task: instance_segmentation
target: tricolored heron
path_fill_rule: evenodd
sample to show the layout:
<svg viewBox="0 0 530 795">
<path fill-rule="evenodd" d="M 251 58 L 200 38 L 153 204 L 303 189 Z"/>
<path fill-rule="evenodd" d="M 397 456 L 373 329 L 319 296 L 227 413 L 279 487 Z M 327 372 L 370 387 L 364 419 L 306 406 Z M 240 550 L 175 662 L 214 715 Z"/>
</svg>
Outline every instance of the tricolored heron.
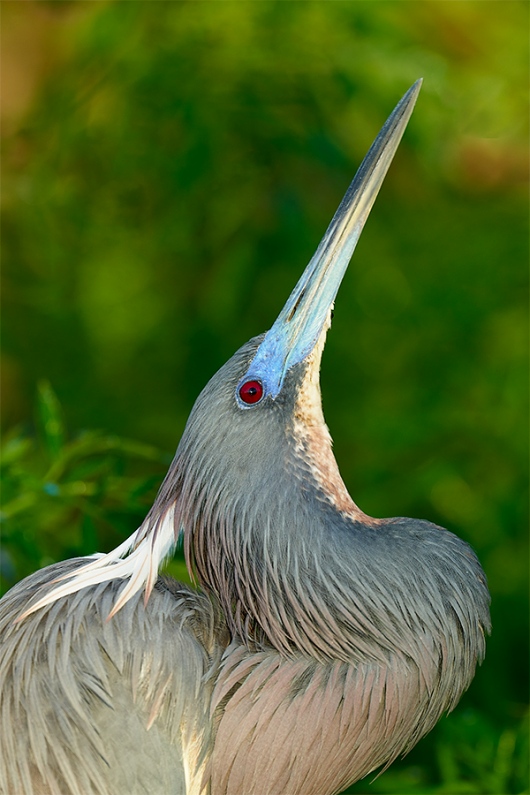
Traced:
<svg viewBox="0 0 530 795">
<path fill-rule="evenodd" d="M 13 588 L 1 602 L 0 790 L 5 795 L 331 795 L 407 751 L 460 699 L 484 654 L 484 634 L 489 630 L 488 591 L 480 564 L 469 546 L 451 533 L 428 522 L 404 518 L 374 519 L 363 513 L 352 500 L 340 476 L 321 409 L 319 382 L 320 361 L 337 289 L 410 116 L 420 87 L 420 80 L 403 97 L 376 138 L 309 265 L 270 331 L 249 341 L 212 378 L 195 403 L 168 474 L 144 523 L 130 539 L 108 555 L 56 564 L 34 574 Z M 187 560 L 203 589 L 199 592 L 157 575 L 159 565 L 182 533 Z"/>
</svg>

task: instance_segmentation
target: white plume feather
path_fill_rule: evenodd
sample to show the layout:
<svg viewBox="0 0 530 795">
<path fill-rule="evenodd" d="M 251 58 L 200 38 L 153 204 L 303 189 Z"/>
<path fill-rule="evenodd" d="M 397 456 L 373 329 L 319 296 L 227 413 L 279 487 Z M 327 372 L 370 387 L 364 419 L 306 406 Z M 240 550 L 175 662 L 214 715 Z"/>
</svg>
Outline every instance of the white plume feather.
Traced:
<svg viewBox="0 0 530 795">
<path fill-rule="evenodd" d="M 176 544 L 176 533 L 174 521 L 174 505 L 154 520 L 149 515 L 139 529 L 110 553 L 86 557 L 90 562 L 82 566 L 73 573 L 57 579 L 58 584 L 24 611 L 16 621 L 21 621 L 32 613 L 60 599 L 87 587 L 115 579 L 129 579 L 121 591 L 111 612 L 109 618 L 119 611 L 134 594 L 144 587 L 146 603 L 155 584 L 158 571 L 164 559 Z"/>
</svg>

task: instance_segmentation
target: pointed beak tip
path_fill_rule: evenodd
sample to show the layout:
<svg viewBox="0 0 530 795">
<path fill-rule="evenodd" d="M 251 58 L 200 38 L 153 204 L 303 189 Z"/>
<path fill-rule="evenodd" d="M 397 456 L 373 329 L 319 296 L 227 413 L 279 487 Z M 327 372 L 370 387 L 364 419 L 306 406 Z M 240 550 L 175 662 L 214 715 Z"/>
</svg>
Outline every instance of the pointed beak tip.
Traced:
<svg viewBox="0 0 530 795">
<path fill-rule="evenodd" d="M 407 93 L 414 98 L 414 103 L 416 102 L 417 98 L 422 87 L 424 78 L 420 77 L 413 83 L 411 87 Z"/>
</svg>

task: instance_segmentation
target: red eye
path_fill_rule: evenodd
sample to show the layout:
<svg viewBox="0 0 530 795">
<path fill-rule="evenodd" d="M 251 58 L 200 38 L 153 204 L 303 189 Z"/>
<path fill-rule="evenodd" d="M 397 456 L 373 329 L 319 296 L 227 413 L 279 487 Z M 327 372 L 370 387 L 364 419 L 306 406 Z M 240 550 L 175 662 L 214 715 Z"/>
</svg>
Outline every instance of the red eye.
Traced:
<svg viewBox="0 0 530 795">
<path fill-rule="evenodd" d="M 250 380 L 242 384 L 242 385 L 239 389 L 239 396 L 242 401 L 247 404 L 254 404 L 260 401 L 263 396 L 263 387 L 260 381 L 254 380 Z"/>
</svg>

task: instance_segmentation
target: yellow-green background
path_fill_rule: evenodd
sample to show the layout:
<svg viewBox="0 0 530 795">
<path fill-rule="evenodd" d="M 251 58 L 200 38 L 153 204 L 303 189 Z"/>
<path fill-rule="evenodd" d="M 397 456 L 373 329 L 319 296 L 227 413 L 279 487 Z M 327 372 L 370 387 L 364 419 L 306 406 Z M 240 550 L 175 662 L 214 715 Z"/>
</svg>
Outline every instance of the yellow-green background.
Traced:
<svg viewBox="0 0 530 795">
<path fill-rule="evenodd" d="M 1 574 L 4 587 L 55 559 L 112 548 L 140 523 L 170 460 L 193 401 L 207 379 L 246 339 L 268 328 L 312 253 L 369 144 L 400 96 L 421 75 L 425 80 L 417 108 L 339 294 L 322 371 L 324 406 L 342 473 L 357 503 L 370 514 L 426 517 L 457 532 L 476 548 L 490 580 L 494 629 L 486 661 L 460 706 L 408 757 L 370 785 L 366 780 L 349 790 L 358 793 L 521 793 L 527 791 L 525 715 L 528 663 L 526 510 L 527 456 L 527 170 L 528 2 L 408 2 L 4 2 L 2 55 L 3 133 L 3 481 Z M 179 558 L 170 567 L 183 576 Z"/>
</svg>

